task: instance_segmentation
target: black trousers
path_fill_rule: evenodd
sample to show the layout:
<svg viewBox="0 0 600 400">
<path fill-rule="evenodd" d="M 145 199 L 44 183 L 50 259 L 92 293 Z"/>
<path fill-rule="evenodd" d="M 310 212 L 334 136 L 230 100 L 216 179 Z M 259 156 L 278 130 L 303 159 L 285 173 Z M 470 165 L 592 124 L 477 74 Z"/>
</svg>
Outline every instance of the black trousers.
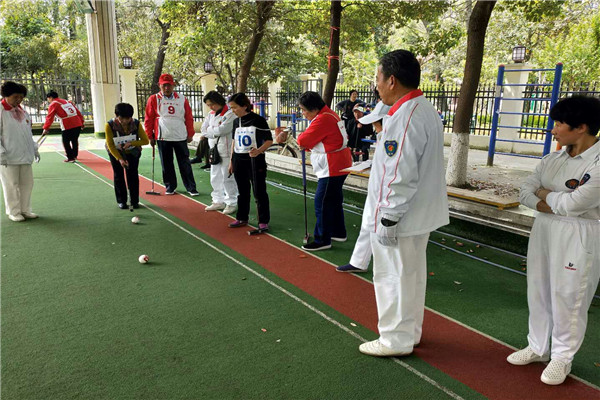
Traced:
<svg viewBox="0 0 600 400">
<path fill-rule="evenodd" d="M 123 168 L 118 160 L 109 152 L 108 152 L 113 171 L 114 181 L 114 189 L 117 203 L 127 203 L 127 188 L 129 188 L 129 193 L 131 204 L 134 205 L 139 203 L 139 178 L 138 171 L 139 161 L 141 154 L 140 150 L 128 153 L 123 153 L 128 163 L 128 169 Z"/>
<path fill-rule="evenodd" d="M 242 221 L 248 221 L 250 209 L 250 192 L 253 185 L 254 195 L 258 213 L 258 222 L 268 224 L 270 220 L 270 216 L 269 199 L 266 188 L 266 177 L 267 173 L 265 161 L 255 160 L 254 166 L 251 159 L 241 159 L 235 156 L 233 159 L 234 177 L 238 187 L 239 194 L 237 203 L 238 207 L 236 219 Z"/>
<path fill-rule="evenodd" d="M 73 160 L 77 158 L 78 154 L 78 140 L 82 127 L 74 128 L 62 131 L 62 140 L 66 155 L 69 160 Z"/>
<path fill-rule="evenodd" d="M 173 153 L 175 154 L 183 183 L 188 192 L 196 192 L 196 185 L 189 157 L 189 152 L 186 140 L 180 141 L 171 141 L 157 140 L 157 144 L 161 161 L 163 181 L 167 191 L 175 191 L 177 184 L 177 179 L 175 171 Z"/>
<path fill-rule="evenodd" d="M 370 158 L 369 157 L 370 144 L 368 143 L 360 142 L 362 143 L 359 143 L 357 148 L 351 148 L 353 160 L 355 162 L 360 161 L 359 158 L 360 156 L 355 152 L 362 152 L 362 161 L 366 161 Z"/>
</svg>

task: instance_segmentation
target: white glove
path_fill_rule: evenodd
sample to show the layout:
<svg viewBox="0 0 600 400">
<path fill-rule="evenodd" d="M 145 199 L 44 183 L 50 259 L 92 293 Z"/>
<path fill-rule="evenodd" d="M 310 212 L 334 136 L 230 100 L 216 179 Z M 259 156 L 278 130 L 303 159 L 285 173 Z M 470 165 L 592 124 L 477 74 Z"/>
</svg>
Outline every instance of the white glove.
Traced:
<svg viewBox="0 0 600 400">
<path fill-rule="evenodd" d="M 398 245 L 397 236 L 397 221 L 390 220 L 383 217 L 378 224 L 377 229 L 377 239 L 380 244 L 387 247 L 392 247 Z"/>
<path fill-rule="evenodd" d="M 41 158 L 39 152 L 37 151 L 35 151 L 34 155 L 34 159 L 36 163 L 39 163 Z"/>
</svg>

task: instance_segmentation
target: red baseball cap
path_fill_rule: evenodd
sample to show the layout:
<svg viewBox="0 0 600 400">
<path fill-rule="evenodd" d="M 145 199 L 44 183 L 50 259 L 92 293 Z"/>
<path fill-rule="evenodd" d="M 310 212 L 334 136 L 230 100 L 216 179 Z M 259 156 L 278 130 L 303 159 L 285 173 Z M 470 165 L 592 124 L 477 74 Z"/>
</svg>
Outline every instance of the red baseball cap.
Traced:
<svg viewBox="0 0 600 400">
<path fill-rule="evenodd" d="M 166 84 L 176 85 L 175 84 L 175 82 L 171 74 L 161 74 L 159 78 L 159 85 Z"/>
</svg>

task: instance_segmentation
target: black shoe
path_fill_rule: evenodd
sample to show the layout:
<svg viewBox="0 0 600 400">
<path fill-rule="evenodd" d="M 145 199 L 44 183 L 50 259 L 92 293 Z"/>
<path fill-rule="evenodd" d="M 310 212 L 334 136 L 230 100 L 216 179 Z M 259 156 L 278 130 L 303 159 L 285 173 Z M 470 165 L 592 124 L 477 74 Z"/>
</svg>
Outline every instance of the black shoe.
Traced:
<svg viewBox="0 0 600 400">
<path fill-rule="evenodd" d="M 139 209 L 140 206 L 139 203 L 134 203 L 136 204 L 132 204 L 132 208 L 135 209 Z"/>
<path fill-rule="evenodd" d="M 211 165 L 210 164 L 206 164 L 202 166 L 201 169 L 210 169 L 211 167 Z"/>
<path fill-rule="evenodd" d="M 118 203 L 118 207 L 121 209 L 128 209 L 128 205 L 125 203 Z"/>
<path fill-rule="evenodd" d="M 196 157 L 195 157 L 191 159 L 190 158 L 190 163 L 193 164 L 194 164 L 198 163 L 202 161 L 200 158 Z"/>
<path fill-rule="evenodd" d="M 330 249 L 331 248 L 331 244 L 325 244 L 316 242 L 312 242 L 302 246 L 302 249 L 309 251 L 317 251 L 321 250 Z"/>
</svg>

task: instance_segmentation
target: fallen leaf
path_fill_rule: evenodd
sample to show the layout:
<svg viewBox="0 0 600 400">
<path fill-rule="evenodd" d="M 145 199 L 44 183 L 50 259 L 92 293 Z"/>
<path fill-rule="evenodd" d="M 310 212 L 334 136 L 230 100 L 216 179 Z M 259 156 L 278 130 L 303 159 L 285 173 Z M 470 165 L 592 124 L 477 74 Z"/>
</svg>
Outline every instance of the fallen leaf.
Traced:
<svg viewBox="0 0 600 400">
<path fill-rule="evenodd" d="M 461 283 L 463 282 L 455 281 L 454 280 L 454 284 L 459 285 L 463 284 Z"/>
<path fill-rule="evenodd" d="M 456 245 L 460 247 L 463 247 L 464 245 L 464 243 L 460 242 L 456 242 Z"/>
<path fill-rule="evenodd" d="M 267 332 L 267 330 L 265 328 L 261 328 L 262 333 L 263 332 Z"/>
<path fill-rule="evenodd" d="M 522 268 L 522 271 L 526 271 L 526 268 Z"/>
<path fill-rule="evenodd" d="M 247 280 L 247 278 L 245 277 L 243 277 L 242 280 Z"/>
<path fill-rule="evenodd" d="M 281 342 L 281 339 L 277 339 L 276 342 L 279 343 Z"/>
<path fill-rule="evenodd" d="M 351 323 L 350 322 L 351 326 L 355 327 L 358 325 L 352 322 Z"/>
<path fill-rule="evenodd" d="M 459 292 L 461 292 L 465 289 L 459 289 Z"/>
<path fill-rule="evenodd" d="M 599 362 L 595 362 L 594 364 L 596 367 L 600 367 L 600 363 Z"/>
<path fill-rule="evenodd" d="M 299 258 L 307 258 L 307 255 L 303 254 L 299 255 Z"/>
<path fill-rule="evenodd" d="M 476 245 L 476 248 L 480 248 L 481 247 L 478 243 L 478 245 Z"/>
<path fill-rule="evenodd" d="M 431 276 L 434 276 L 436 274 L 433 272 L 429 272 L 430 277 Z"/>
</svg>

